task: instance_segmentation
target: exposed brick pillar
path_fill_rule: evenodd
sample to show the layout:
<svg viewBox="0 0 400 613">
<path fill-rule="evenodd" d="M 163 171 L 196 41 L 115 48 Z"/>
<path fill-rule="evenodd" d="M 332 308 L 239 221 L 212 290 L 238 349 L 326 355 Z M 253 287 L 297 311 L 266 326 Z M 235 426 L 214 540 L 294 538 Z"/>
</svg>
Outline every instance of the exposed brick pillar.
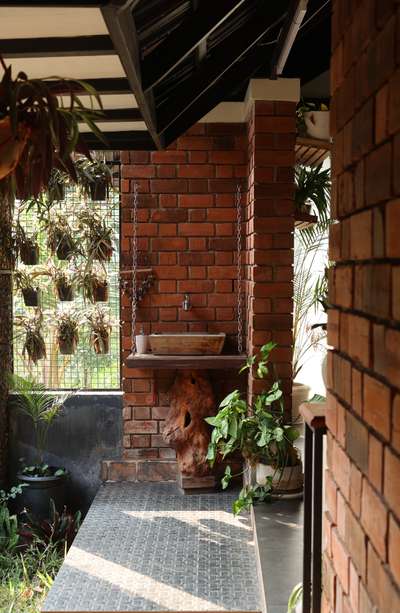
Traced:
<svg viewBox="0 0 400 613">
<path fill-rule="evenodd" d="M 334 0 L 333 5 L 332 30 L 333 53 L 331 66 L 332 84 L 331 123 L 334 140 L 333 171 L 333 216 L 340 222 L 333 226 L 330 241 L 331 258 L 337 262 L 330 279 L 329 343 L 334 347 L 329 357 L 328 432 L 328 469 L 326 473 L 326 500 L 324 570 L 324 611 L 350 611 L 359 613 L 400 611 L 400 350 L 400 206 L 398 198 L 400 194 L 400 120 L 399 15 L 394 2 Z"/>
<path fill-rule="evenodd" d="M 250 103 L 248 126 L 249 161 L 248 176 L 248 199 L 246 217 L 246 245 L 247 259 L 246 264 L 248 333 L 247 350 L 249 354 L 256 353 L 262 345 L 272 340 L 280 345 L 274 351 L 272 357 L 285 394 L 285 406 L 289 416 L 291 411 L 292 365 L 293 259 L 294 206 L 294 173 L 296 128 L 295 115 L 298 86 L 297 80 L 263 81 L 265 93 L 269 95 L 269 100 L 255 100 Z M 264 382 L 250 377 L 248 390 L 250 402 L 253 395 L 266 387 Z M 275 92 L 276 98 L 271 100 Z M 289 94 L 289 100 L 284 97 Z"/>
</svg>

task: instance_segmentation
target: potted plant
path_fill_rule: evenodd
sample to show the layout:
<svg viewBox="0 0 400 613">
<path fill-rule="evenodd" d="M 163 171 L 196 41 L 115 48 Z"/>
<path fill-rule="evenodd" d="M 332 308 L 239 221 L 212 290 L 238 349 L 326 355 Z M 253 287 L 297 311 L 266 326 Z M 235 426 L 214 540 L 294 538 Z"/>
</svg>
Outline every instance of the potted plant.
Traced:
<svg viewBox="0 0 400 613">
<path fill-rule="evenodd" d="M 238 390 L 233 391 L 221 402 L 217 416 L 205 419 L 213 428 L 207 457 L 212 466 L 218 458 L 223 460 L 239 450 L 247 464 L 243 471 L 248 482 L 250 478 L 249 474 L 251 467 L 256 467 L 257 485 L 247 483 L 242 489 L 238 498 L 235 502 L 233 508 L 235 514 L 249 507 L 255 500 L 264 500 L 273 495 L 288 496 L 301 495 L 303 483 L 302 465 L 299 453 L 294 444 L 300 434 L 296 428 L 286 421 L 279 380 L 275 380 L 268 389 L 256 396 L 252 406 L 248 406 Z M 270 375 L 269 360 L 271 351 L 277 346 L 271 342 L 261 348 L 261 357 L 251 356 L 241 371 L 251 369 L 255 376 L 262 379 Z M 226 488 L 232 477 L 231 467 L 227 465 L 221 487 Z"/>
<path fill-rule="evenodd" d="M 52 254 L 57 256 L 58 260 L 65 260 L 69 259 L 73 256 L 81 253 L 81 250 L 77 241 L 73 237 L 73 231 L 70 225 L 68 217 L 64 214 L 59 212 L 56 212 L 49 218 L 45 225 L 46 225 L 48 246 Z"/>
<path fill-rule="evenodd" d="M 80 158 L 75 162 L 75 166 L 77 173 L 79 186 L 81 187 L 82 192 L 90 197 L 92 201 L 103 201 L 108 198 L 109 188 L 111 184 L 112 176 L 111 170 L 105 162 L 96 159 L 90 160 L 86 158 Z"/>
<path fill-rule="evenodd" d="M 47 517 L 50 509 L 50 501 L 53 500 L 56 508 L 60 511 L 63 509 L 65 501 L 65 492 L 67 472 L 63 467 L 48 466 L 44 459 L 44 452 L 46 447 L 49 430 L 55 420 L 59 415 L 70 393 L 58 394 L 49 393 L 42 384 L 35 381 L 31 378 L 25 378 L 15 375 L 10 375 L 10 385 L 12 390 L 11 405 L 23 413 L 31 420 L 34 436 L 35 457 L 32 464 L 23 464 L 22 468 L 18 475 L 19 483 L 27 485 L 23 488 L 22 496 L 25 507 L 37 517 Z"/>
<path fill-rule="evenodd" d="M 316 167 L 310 168 L 300 165 L 295 167 L 295 181 L 296 185 L 295 196 L 295 208 L 301 213 L 305 213 L 309 214 L 314 206 L 320 222 L 327 222 L 329 214 L 331 184 L 330 179 L 330 169 L 322 170 L 322 164 Z"/>
<path fill-rule="evenodd" d="M 29 316 L 19 315 L 15 316 L 14 320 L 16 325 L 22 328 L 24 335 L 25 335 L 22 350 L 22 355 L 27 357 L 29 362 L 37 363 L 37 361 L 46 357 L 46 346 L 44 341 L 42 328 L 43 326 L 43 315 L 41 309 L 36 309 L 35 313 Z"/>
<path fill-rule="evenodd" d="M 109 354 L 109 343 L 112 326 L 109 314 L 105 309 L 99 306 L 95 306 L 86 316 L 88 322 L 90 327 L 90 342 L 96 354 Z"/>
<path fill-rule="evenodd" d="M 300 136 L 308 136 L 320 140 L 329 141 L 330 135 L 329 125 L 330 115 L 328 107 L 324 103 L 314 102 L 305 102 L 303 99 L 298 105 L 296 110 L 297 122 L 297 131 Z"/>
<path fill-rule="evenodd" d="M 58 299 L 63 302 L 69 302 L 74 300 L 74 280 L 72 272 L 67 269 L 55 266 L 52 262 L 49 262 L 47 269 L 47 273 L 51 278 L 54 284 L 54 285 Z"/>
<path fill-rule="evenodd" d="M 82 290 L 84 299 L 93 303 L 100 302 L 108 302 L 109 290 L 106 272 L 101 266 L 89 268 L 85 267 L 77 271 L 75 278 L 77 283 L 78 288 Z"/>
<path fill-rule="evenodd" d="M 53 168 L 51 172 L 46 192 L 48 202 L 52 203 L 64 200 L 65 198 L 65 186 L 68 181 L 69 177 L 68 173 L 57 168 Z"/>
<path fill-rule="evenodd" d="M 114 251 L 113 240 L 113 229 L 107 225 L 105 218 L 95 211 L 87 208 L 81 210 L 78 214 L 78 228 L 81 232 L 85 242 L 87 258 L 90 264 L 93 260 L 97 260 L 101 262 L 106 262 L 110 261 Z"/>
<path fill-rule="evenodd" d="M 76 313 L 69 311 L 65 311 L 63 312 L 58 312 L 56 315 L 55 325 L 56 329 L 56 333 L 59 350 L 62 355 L 71 355 L 75 352 L 79 339 L 79 332 L 80 320 Z"/>
<path fill-rule="evenodd" d="M 37 239 L 37 233 L 35 233 L 28 235 L 18 220 L 16 223 L 14 234 L 14 240 L 15 248 L 22 262 L 26 265 L 32 266 L 38 264 L 39 260 L 39 247 Z"/>
<path fill-rule="evenodd" d="M 34 276 L 28 272 L 20 268 L 14 274 L 14 278 L 15 284 L 18 290 L 20 290 L 23 296 L 25 306 L 32 307 L 38 307 L 40 302 L 40 291 L 34 280 Z"/>
</svg>

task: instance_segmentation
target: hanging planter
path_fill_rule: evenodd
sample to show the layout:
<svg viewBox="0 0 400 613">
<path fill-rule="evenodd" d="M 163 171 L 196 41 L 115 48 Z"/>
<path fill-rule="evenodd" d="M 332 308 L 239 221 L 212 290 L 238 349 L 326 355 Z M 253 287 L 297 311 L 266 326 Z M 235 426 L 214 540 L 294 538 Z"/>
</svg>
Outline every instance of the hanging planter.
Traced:
<svg viewBox="0 0 400 613">
<path fill-rule="evenodd" d="M 92 201 L 104 201 L 108 199 L 108 184 L 104 180 L 96 179 L 90 186 L 90 195 Z"/>
<path fill-rule="evenodd" d="M 60 301 L 65 302 L 69 302 L 74 300 L 74 292 L 72 284 L 68 284 L 63 282 L 64 281 L 61 281 L 56 284 L 56 289 L 57 295 Z"/>
<path fill-rule="evenodd" d="M 85 195 L 90 197 L 92 201 L 104 201 L 108 199 L 110 186 L 112 179 L 112 174 L 110 168 L 105 162 L 97 160 L 89 160 L 82 158 L 75 161 L 75 166 L 78 177 L 78 182 L 81 189 Z"/>
<path fill-rule="evenodd" d="M 85 241 L 86 251 L 89 261 L 96 260 L 100 262 L 109 262 L 114 251 L 113 238 L 113 229 L 107 225 L 105 219 L 96 212 L 90 209 L 83 209 L 78 215 L 78 227 L 82 234 Z"/>
<path fill-rule="evenodd" d="M 63 302 L 67 302 L 73 301 L 74 297 L 74 285 L 73 276 L 69 270 L 61 268 L 54 266 L 54 264 L 50 262 L 48 265 L 47 270 L 53 281 L 58 299 Z"/>
<path fill-rule="evenodd" d="M 27 357 L 29 362 L 36 364 L 39 360 L 46 357 L 46 347 L 42 331 L 43 319 L 43 315 L 39 308 L 37 309 L 33 316 L 15 316 L 14 320 L 17 327 L 23 328 L 24 338 L 22 353 L 23 357 Z"/>
<path fill-rule="evenodd" d="M 100 282 L 96 280 L 94 284 L 93 285 L 93 301 L 96 302 L 107 302 L 109 297 L 109 290 L 108 283 L 107 281 L 101 282 Z"/>
<path fill-rule="evenodd" d="M 65 200 L 65 186 L 68 179 L 68 174 L 56 168 L 54 168 L 51 173 L 49 183 L 48 182 L 47 195 L 48 201 L 51 203 Z"/>
<path fill-rule="evenodd" d="M 109 353 L 110 337 L 111 330 L 112 328 L 109 313 L 101 307 L 98 306 L 93 309 L 93 311 L 86 316 L 90 327 L 90 342 L 96 354 L 100 355 Z"/>
<path fill-rule="evenodd" d="M 78 288 L 82 290 L 84 300 L 94 303 L 99 302 L 107 302 L 109 295 L 109 287 L 106 275 L 106 271 L 98 265 L 90 269 L 83 267 L 78 271 L 75 278 L 77 283 Z"/>
<path fill-rule="evenodd" d="M 55 322 L 56 328 L 56 336 L 59 350 L 62 355 L 70 355 L 74 354 L 79 340 L 79 322 L 78 318 L 74 313 L 65 311 L 66 312 L 57 313 Z"/>
<path fill-rule="evenodd" d="M 34 280 L 33 276 L 29 273 L 22 269 L 20 269 L 15 272 L 14 277 L 15 284 L 18 290 L 20 290 L 23 296 L 25 306 L 32 307 L 38 307 L 40 304 L 40 295 L 39 288 L 34 285 Z"/>
<path fill-rule="evenodd" d="M 7 116 L 0 120 L 0 180 L 5 178 L 14 171 L 19 162 L 28 140 L 31 133 L 30 128 L 22 122 L 18 124 L 16 134 L 13 130 L 10 117 Z"/>
<path fill-rule="evenodd" d="M 24 264 L 30 266 L 38 264 L 39 260 L 39 246 L 37 240 L 37 232 L 29 236 L 18 220 L 16 223 L 14 231 L 14 240 L 15 250 Z"/>
<path fill-rule="evenodd" d="M 67 216 L 60 213 L 54 213 L 48 220 L 45 225 L 46 225 L 48 246 L 53 256 L 56 255 L 59 260 L 64 261 L 72 258 L 73 256 L 81 254 L 81 250 L 78 243 L 73 239 L 73 232 L 68 220 Z"/>
</svg>

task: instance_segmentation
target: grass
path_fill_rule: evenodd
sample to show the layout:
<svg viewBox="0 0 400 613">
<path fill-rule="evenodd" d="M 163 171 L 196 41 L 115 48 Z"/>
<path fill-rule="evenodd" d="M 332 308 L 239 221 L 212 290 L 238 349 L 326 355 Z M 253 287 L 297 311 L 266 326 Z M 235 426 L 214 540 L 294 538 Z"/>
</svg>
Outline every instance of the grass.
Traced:
<svg viewBox="0 0 400 613">
<path fill-rule="evenodd" d="M 0 613 L 39 613 L 42 604 L 55 576 L 59 569 L 65 556 L 54 543 L 46 544 L 36 539 L 31 546 L 22 552 L 17 549 L 10 553 L 0 553 Z"/>
</svg>

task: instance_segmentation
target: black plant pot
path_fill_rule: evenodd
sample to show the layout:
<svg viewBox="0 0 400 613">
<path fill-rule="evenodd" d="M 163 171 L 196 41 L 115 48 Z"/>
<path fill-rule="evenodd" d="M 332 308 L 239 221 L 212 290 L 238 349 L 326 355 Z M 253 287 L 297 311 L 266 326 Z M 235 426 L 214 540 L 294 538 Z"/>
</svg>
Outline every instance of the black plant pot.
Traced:
<svg viewBox="0 0 400 613">
<path fill-rule="evenodd" d="M 32 289 L 21 289 L 24 301 L 25 306 L 32 307 L 38 307 L 40 302 L 39 291 L 40 290 Z"/>
<path fill-rule="evenodd" d="M 90 193 L 92 201 L 103 201 L 107 199 L 108 195 L 108 186 L 106 182 L 98 180 L 100 181 L 95 181 L 90 184 Z"/>
<path fill-rule="evenodd" d="M 26 265 L 34 265 L 38 264 L 39 260 L 39 245 L 32 246 L 28 245 L 22 245 L 20 248 L 20 255 L 22 262 Z"/>
<path fill-rule="evenodd" d="M 65 340 L 61 339 L 58 339 L 59 351 L 61 355 L 72 355 L 75 353 L 76 347 L 76 342 L 74 341 Z"/>
<path fill-rule="evenodd" d="M 62 237 L 57 245 L 56 250 L 56 254 L 58 259 L 61 260 L 66 260 L 70 258 L 73 254 L 73 249 L 72 251 L 70 241 L 68 237 Z"/>
<path fill-rule="evenodd" d="M 61 513 L 65 504 L 67 474 L 56 476 L 37 477 L 25 475 L 19 472 L 17 476 L 19 483 L 28 485 L 22 489 L 21 502 L 25 508 L 38 518 L 48 518 L 50 510 L 50 499 L 53 499 L 56 509 Z M 58 469 L 52 467 L 54 472 Z"/>
<path fill-rule="evenodd" d="M 58 297 L 60 301 L 73 301 L 74 299 L 74 293 L 73 288 L 71 285 L 67 285 L 61 284 L 63 285 L 58 285 L 56 286 L 57 292 Z"/>
<path fill-rule="evenodd" d="M 107 302 L 108 300 L 109 293 L 108 292 L 108 283 L 106 282 L 102 284 L 94 284 L 93 287 L 93 301 L 96 302 Z"/>
<path fill-rule="evenodd" d="M 62 201 L 65 200 L 65 185 L 63 184 L 55 184 L 52 189 L 49 190 L 49 198 L 50 202 L 58 201 Z"/>
</svg>

